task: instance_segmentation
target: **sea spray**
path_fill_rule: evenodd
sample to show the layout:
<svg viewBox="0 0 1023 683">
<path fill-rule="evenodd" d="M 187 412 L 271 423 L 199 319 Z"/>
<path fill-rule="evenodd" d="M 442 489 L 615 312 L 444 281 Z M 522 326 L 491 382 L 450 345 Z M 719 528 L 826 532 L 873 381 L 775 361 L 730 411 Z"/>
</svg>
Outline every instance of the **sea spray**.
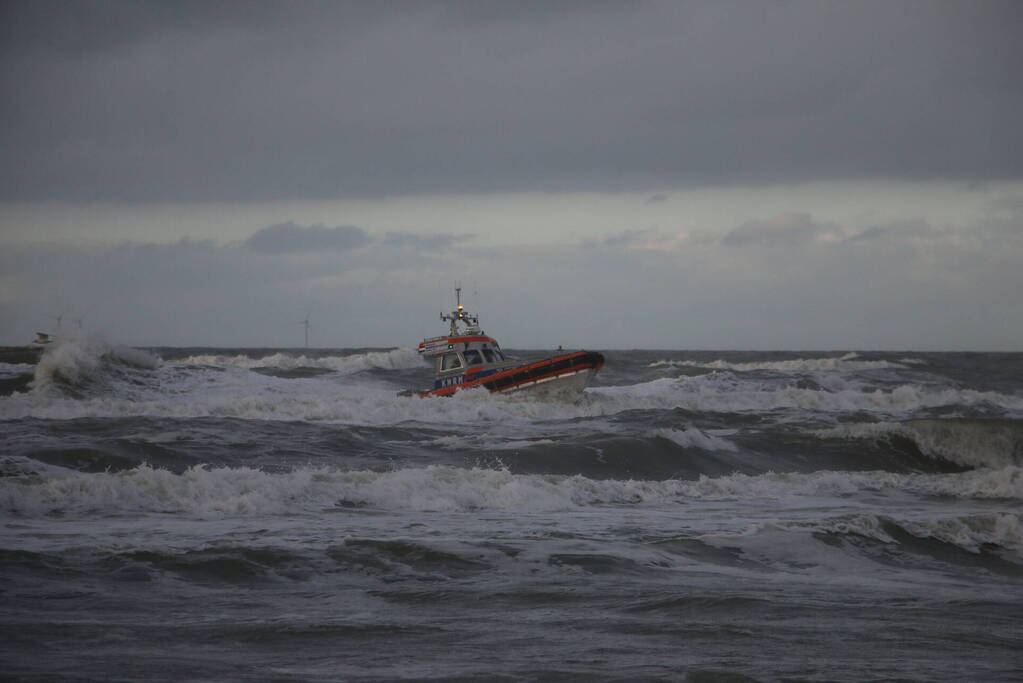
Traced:
<svg viewBox="0 0 1023 683">
<path fill-rule="evenodd" d="M 68 392 L 78 398 L 83 391 L 117 393 L 119 389 L 124 389 L 122 381 L 142 372 L 153 371 L 160 367 L 162 359 L 144 350 L 110 344 L 100 335 L 82 334 L 59 338 L 45 349 L 35 368 L 33 387 L 34 391 L 56 395 Z"/>
</svg>

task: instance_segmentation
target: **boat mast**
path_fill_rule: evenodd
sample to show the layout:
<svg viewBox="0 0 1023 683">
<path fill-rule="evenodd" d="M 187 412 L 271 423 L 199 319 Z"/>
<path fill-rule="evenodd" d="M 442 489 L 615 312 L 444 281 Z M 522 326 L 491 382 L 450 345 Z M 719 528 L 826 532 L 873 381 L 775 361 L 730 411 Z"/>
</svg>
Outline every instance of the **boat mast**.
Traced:
<svg viewBox="0 0 1023 683">
<path fill-rule="evenodd" d="M 460 334 L 457 324 L 460 320 L 467 327 L 464 333 L 475 332 L 481 332 L 478 328 L 478 317 L 470 314 L 464 310 L 464 306 L 460 302 L 460 297 L 461 287 L 456 285 L 455 289 L 456 295 L 456 308 L 450 315 L 440 314 L 441 321 L 450 321 L 450 336 L 459 336 Z"/>
</svg>

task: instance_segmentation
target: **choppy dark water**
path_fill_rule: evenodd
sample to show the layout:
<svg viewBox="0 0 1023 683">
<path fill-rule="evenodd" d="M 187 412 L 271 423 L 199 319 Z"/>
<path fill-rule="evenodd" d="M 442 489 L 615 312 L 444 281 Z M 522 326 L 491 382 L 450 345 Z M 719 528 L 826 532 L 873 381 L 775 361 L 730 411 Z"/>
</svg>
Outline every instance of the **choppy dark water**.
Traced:
<svg viewBox="0 0 1023 683">
<path fill-rule="evenodd" d="M 1023 678 L 1023 354 L 630 351 L 607 353 L 608 365 L 577 405 L 534 403 L 470 392 L 446 400 L 397 397 L 396 390 L 428 385 L 430 373 L 413 351 L 161 349 L 143 352 L 78 338 L 49 350 L 38 365 L 0 362 L 0 672 L 29 680 L 576 680 L 805 681 L 1017 681 Z"/>
</svg>

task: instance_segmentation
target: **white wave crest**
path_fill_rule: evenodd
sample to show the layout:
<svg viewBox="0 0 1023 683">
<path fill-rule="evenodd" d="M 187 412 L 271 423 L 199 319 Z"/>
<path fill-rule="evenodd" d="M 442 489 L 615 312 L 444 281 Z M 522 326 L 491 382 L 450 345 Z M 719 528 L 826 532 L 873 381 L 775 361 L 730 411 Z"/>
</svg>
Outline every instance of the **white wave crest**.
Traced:
<svg viewBox="0 0 1023 683">
<path fill-rule="evenodd" d="M 1023 553 L 1023 526 L 1019 516 L 1008 514 L 991 514 L 965 517 L 938 519 L 932 519 L 920 522 L 903 523 L 903 527 L 915 536 L 922 538 L 932 538 L 955 545 L 971 552 L 978 553 L 986 545 L 994 545 L 1012 550 L 1018 553 Z"/>
<path fill-rule="evenodd" d="M 659 360 L 651 363 L 647 367 L 689 367 L 746 372 L 764 370 L 782 372 L 836 372 L 875 369 L 904 368 L 901 363 L 880 360 L 874 361 L 858 360 L 858 354 L 851 352 L 837 358 L 812 358 L 771 361 L 735 363 L 722 360 L 702 361 Z"/>
<path fill-rule="evenodd" d="M 878 472 L 822 472 L 803 474 L 734 475 L 694 480 L 643 481 L 637 480 L 594 480 L 582 476 L 516 474 L 500 469 L 466 469 L 438 466 L 381 472 L 365 471 L 340 471 L 324 468 L 298 469 L 289 473 L 268 473 L 250 468 L 209 468 L 197 466 L 178 474 L 144 465 L 119 473 L 92 473 L 47 469 L 33 475 L 0 477 L 0 508 L 5 514 L 30 517 L 60 514 L 182 513 L 204 517 L 315 513 L 342 503 L 392 510 L 439 511 L 507 510 L 526 512 L 555 511 L 607 505 L 673 505 L 691 500 L 721 500 L 780 499 L 795 496 L 831 496 L 885 490 L 973 499 L 1023 499 L 1023 469 L 1017 467 L 952 474 L 931 475 Z"/>
<path fill-rule="evenodd" d="M 1019 516 L 1005 513 L 992 513 L 936 518 L 899 520 L 871 514 L 863 514 L 829 520 L 813 525 L 814 529 L 846 534 L 855 534 L 888 543 L 897 542 L 885 528 L 886 523 L 895 524 L 902 530 L 920 539 L 932 539 L 951 544 L 973 553 L 979 553 L 985 545 L 994 545 L 1019 552 L 1023 551 L 1023 527 Z"/>
<path fill-rule="evenodd" d="M 316 368 L 335 371 L 345 375 L 372 369 L 384 369 L 389 370 L 417 368 L 422 366 L 424 362 L 415 349 L 399 348 L 386 351 L 376 351 L 347 355 L 335 355 L 319 357 L 313 357 L 280 352 L 254 359 L 244 355 L 197 355 L 174 361 L 178 365 L 201 365 L 217 367 L 262 368 L 272 368 L 284 370 L 291 370 L 301 368 Z"/>
<path fill-rule="evenodd" d="M 167 364 L 146 387 L 126 384 L 101 396 L 75 399 L 20 395 L 0 398 L 0 417 L 7 419 L 26 417 L 57 419 L 116 416 L 235 417 L 251 419 L 317 421 L 372 425 L 410 422 L 468 425 L 507 425 L 610 416 L 634 409 L 682 409 L 687 411 L 732 413 L 789 411 L 793 414 L 863 412 L 886 418 L 910 417 L 920 410 L 942 407 L 961 409 L 990 404 L 1013 414 L 1023 414 L 1023 397 L 955 388 L 944 389 L 905 385 L 889 390 L 864 391 L 850 387 L 835 391 L 789 386 L 763 386 L 726 375 L 708 375 L 682 379 L 664 378 L 633 385 L 588 388 L 578 403 L 552 403 L 540 401 L 511 401 L 508 397 L 488 393 L 485 389 L 462 391 L 449 398 L 399 397 L 395 386 L 381 381 L 337 381 L 336 375 L 288 380 L 251 373 L 240 368 L 215 370 Z M 80 371 L 87 363 L 63 364 Z"/>
<path fill-rule="evenodd" d="M 921 539 L 933 539 L 975 554 L 989 547 L 994 547 L 1023 558 L 1023 524 L 1019 515 L 1006 513 L 968 514 L 922 519 L 864 513 L 810 522 L 783 523 L 779 522 L 760 522 L 749 525 L 740 531 L 703 535 L 700 540 L 720 548 L 739 548 L 748 557 L 775 567 L 789 567 L 796 571 L 828 567 L 847 573 L 855 557 L 828 544 L 819 544 L 812 550 L 807 549 L 806 538 L 821 533 L 860 536 L 894 546 L 900 543 L 893 534 L 898 530 Z M 862 561 L 859 571 L 876 571 L 876 564 Z M 805 562 L 792 566 L 793 556 L 802 556 Z"/>
<path fill-rule="evenodd" d="M 151 370 L 159 368 L 162 362 L 160 358 L 144 350 L 118 345 L 112 345 L 99 335 L 82 335 L 61 337 L 46 349 L 35 367 L 34 387 L 43 390 L 57 383 L 76 385 L 104 379 L 116 373 L 118 367 Z"/>
<path fill-rule="evenodd" d="M 0 362 L 0 375 L 16 375 L 34 371 L 35 365 L 26 363 L 8 363 Z"/>
<path fill-rule="evenodd" d="M 697 448 L 710 451 L 724 451 L 735 452 L 739 449 L 731 442 L 714 435 L 706 433 L 694 427 L 681 430 L 671 428 L 654 430 L 647 435 L 649 436 L 664 438 L 680 446 L 688 448 Z"/>
<path fill-rule="evenodd" d="M 911 420 L 902 422 L 857 423 L 815 432 L 818 437 L 875 440 L 888 440 L 897 435 L 912 440 L 925 455 L 972 467 L 984 467 L 999 468 L 1011 465 L 1023 464 L 1023 423 L 1003 420 Z"/>
<path fill-rule="evenodd" d="M 867 391 L 851 388 L 835 391 L 829 391 L 792 386 L 780 387 L 761 387 L 731 378 L 710 375 L 694 378 L 663 378 L 642 384 L 623 387 L 603 387 L 591 389 L 588 394 L 598 398 L 602 407 L 620 406 L 620 410 L 674 407 L 695 411 L 726 412 L 753 412 L 790 410 L 833 413 L 840 412 L 863 412 L 887 415 L 909 415 L 922 409 L 950 406 L 961 407 L 989 404 L 1011 411 L 1023 412 L 1023 397 L 961 389 L 936 389 L 914 385 L 901 385 L 889 391 L 881 390 Z"/>
</svg>

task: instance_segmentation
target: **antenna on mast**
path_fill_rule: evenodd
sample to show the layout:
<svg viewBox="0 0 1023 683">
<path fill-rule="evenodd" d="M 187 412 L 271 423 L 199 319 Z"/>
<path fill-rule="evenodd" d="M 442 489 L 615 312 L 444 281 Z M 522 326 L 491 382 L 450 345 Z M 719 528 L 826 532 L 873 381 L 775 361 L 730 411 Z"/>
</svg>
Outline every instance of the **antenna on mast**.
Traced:
<svg viewBox="0 0 1023 683">
<path fill-rule="evenodd" d="M 459 336 L 459 333 L 457 324 L 460 320 L 466 327 L 465 333 L 479 333 L 478 321 L 478 317 L 469 313 L 461 303 L 460 297 L 462 289 L 460 283 L 455 282 L 456 302 L 456 308 L 449 316 L 441 312 L 440 317 L 441 321 L 450 321 L 450 336 Z"/>
<path fill-rule="evenodd" d="M 459 281 L 454 281 L 454 287 L 456 294 L 456 312 L 461 311 L 463 307 L 460 302 L 461 285 Z M 450 319 L 450 316 L 446 316 L 442 311 L 439 318 L 442 320 L 446 320 Z"/>
</svg>

